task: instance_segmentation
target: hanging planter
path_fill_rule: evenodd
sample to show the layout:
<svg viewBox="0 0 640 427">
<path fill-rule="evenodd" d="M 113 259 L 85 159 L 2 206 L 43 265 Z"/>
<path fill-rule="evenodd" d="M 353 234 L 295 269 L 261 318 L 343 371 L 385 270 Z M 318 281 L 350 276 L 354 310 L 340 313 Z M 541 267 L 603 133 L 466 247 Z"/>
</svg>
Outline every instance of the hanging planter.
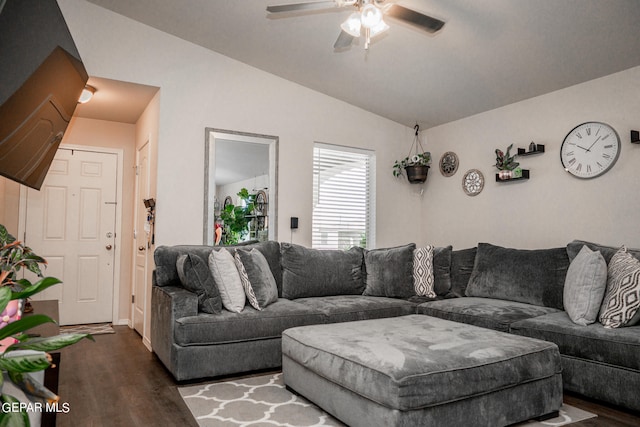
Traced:
<svg viewBox="0 0 640 427">
<path fill-rule="evenodd" d="M 414 140 L 407 157 L 400 161 L 395 161 L 393 168 L 393 175 L 397 177 L 406 174 L 408 181 L 413 184 L 416 183 L 423 183 L 426 181 L 431 161 L 431 156 L 429 152 L 425 151 L 419 139 L 419 126 L 417 123 L 414 128 L 415 130 L 415 135 Z"/>
<path fill-rule="evenodd" d="M 430 168 L 429 166 L 421 165 L 413 165 L 405 167 L 405 171 L 407 178 L 410 183 L 424 183 L 427 178 L 428 172 Z"/>
</svg>

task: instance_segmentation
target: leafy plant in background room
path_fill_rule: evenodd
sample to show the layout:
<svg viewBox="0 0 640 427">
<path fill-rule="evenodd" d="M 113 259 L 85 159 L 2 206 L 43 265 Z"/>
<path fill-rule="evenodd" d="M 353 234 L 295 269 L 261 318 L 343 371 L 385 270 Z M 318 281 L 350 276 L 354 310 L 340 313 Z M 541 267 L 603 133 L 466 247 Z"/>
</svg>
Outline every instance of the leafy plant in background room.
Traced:
<svg viewBox="0 0 640 427">
<path fill-rule="evenodd" d="M 29 373 L 41 371 L 49 367 L 53 358 L 46 352 L 60 349 L 75 343 L 84 338 L 94 339 L 88 334 L 64 334 L 51 337 L 37 337 L 28 335 L 25 331 L 42 324 L 55 322 L 50 317 L 40 314 L 33 314 L 21 319 L 21 308 L 25 299 L 61 282 L 54 277 L 42 277 L 41 265 L 46 266 L 46 260 L 35 253 L 12 236 L 2 224 L 0 227 L 0 369 L 4 375 L 0 380 L 1 400 L 3 404 L 18 404 L 18 399 L 6 393 L 5 387 L 7 378 L 30 397 L 44 401 L 51 405 L 59 402 L 59 397 L 35 380 Z M 21 406 L 19 411 L 0 411 L 0 426 L 30 426 L 28 415 Z M 27 279 L 15 278 L 22 267 L 37 275 L 40 279 L 33 284 Z"/>
<path fill-rule="evenodd" d="M 255 195 L 249 194 L 247 188 L 242 188 L 237 194 L 239 198 L 244 202 L 239 207 L 232 204 L 225 206 L 220 215 L 223 222 L 225 237 L 224 243 L 228 245 L 235 244 L 243 240 L 249 231 L 248 225 L 250 220 L 248 217 L 254 210 Z"/>
</svg>

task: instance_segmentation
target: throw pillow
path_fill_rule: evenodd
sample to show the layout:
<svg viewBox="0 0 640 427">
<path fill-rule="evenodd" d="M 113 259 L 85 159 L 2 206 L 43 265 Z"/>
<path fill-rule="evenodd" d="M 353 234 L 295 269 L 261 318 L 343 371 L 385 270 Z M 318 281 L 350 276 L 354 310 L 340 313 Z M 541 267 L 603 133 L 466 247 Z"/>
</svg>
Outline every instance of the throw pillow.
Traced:
<svg viewBox="0 0 640 427">
<path fill-rule="evenodd" d="M 607 284 L 607 265 L 604 258 L 600 252 L 591 250 L 585 245 L 571 263 L 568 269 L 564 289 L 564 307 L 570 319 L 575 323 L 584 326 L 596 322 Z"/>
<path fill-rule="evenodd" d="M 366 287 L 363 295 L 404 298 L 408 298 L 416 295 L 413 282 L 413 255 L 416 245 L 412 243 L 408 245 L 390 248 L 366 250 L 364 255 L 366 276 Z"/>
<path fill-rule="evenodd" d="M 346 251 L 340 250 L 322 250 L 306 248 L 302 246 L 288 243 L 281 243 L 281 254 L 283 285 L 282 294 L 283 298 L 293 299 L 308 297 L 340 295 L 361 295 L 364 289 L 364 285 L 362 268 L 363 264 L 363 248 L 354 247 Z"/>
<path fill-rule="evenodd" d="M 246 297 L 248 300 L 251 306 L 257 310 L 261 310 L 260 305 L 252 288 L 251 283 L 248 276 L 245 268 L 241 260 L 238 252 L 236 251 L 234 255 L 234 261 L 240 277 L 241 283 L 244 289 Z"/>
<path fill-rule="evenodd" d="M 225 249 L 219 250 L 212 250 L 209 256 L 209 266 L 215 282 L 218 287 L 224 308 L 232 312 L 241 312 L 244 308 L 246 301 L 245 292 L 233 257 L 230 252 Z"/>
<path fill-rule="evenodd" d="M 640 261 L 627 252 L 625 248 L 621 248 L 612 258 L 608 267 L 608 277 L 606 293 L 602 303 L 600 314 L 600 321 L 605 328 L 616 328 L 635 325 L 640 321 Z"/>
<path fill-rule="evenodd" d="M 266 258 L 259 250 L 254 248 L 250 250 L 239 249 L 236 253 L 236 257 L 238 257 L 248 278 L 258 306 L 259 308 L 252 304 L 256 308 L 260 310 L 265 308 L 270 304 L 277 301 L 278 297 L 278 291 L 275 278 L 272 273 Z"/>
<path fill-rule="evenodd" d="M 178 257 L 176 264 L 176 268 L 181 282 L 184 288 L 194 293 L 198 296 L 198 306 L 200 311 L 212 314 L 219 314 L 222 309 L 222 304 L 220 294 L 209 269 L 206 263 L 199 256 L 190 254 L 183 254 Z"/>
<path fill-rule="evenodd" d="M 429 245 L 422 248 L 416 248 L 413 253 L 413 275 L 415 294 L 419 296 L 436 297 L 434 289 L 433 258 L 433 247 Z"/>
<path fill-rule="evenodd" d="M 563 310 L 563 291 L 566 274 L 569 264 L 566 247 L 534 250 L 529 250 L 505 248 L 485 243 L 479 243 L 472 274 L 465 292 L 466 296 L 470 296 L 501 299 L 560 309 Z"/>
<path fill-rule="evenodd" d="M 452 276 L 451 272 L 452 260 L 452 246 L 451 245 L 444 247 L 433 247 L 433 264 L 434 286 L 434 291 L 436 295 L 446 295 L 451 291 L 452 283 Z"/>
<path fill-rule="evenodd" d="M 463 297 L 466 293 L 466 289 L 474 267 L 477 250 L 476 247 L 465 249 L 452 251 L 451 258 L 451 294 L 458 297 Z"/>
</svg>

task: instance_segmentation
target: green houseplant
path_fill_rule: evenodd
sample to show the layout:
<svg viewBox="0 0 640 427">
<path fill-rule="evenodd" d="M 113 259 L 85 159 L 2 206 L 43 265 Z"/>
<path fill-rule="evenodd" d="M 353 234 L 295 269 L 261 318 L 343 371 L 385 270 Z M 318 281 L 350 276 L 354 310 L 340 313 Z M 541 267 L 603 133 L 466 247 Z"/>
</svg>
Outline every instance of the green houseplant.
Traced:
<svg viewBox="0 0 640 427">
<path fill-rule="evenodd" d="M 19 308 L 23 300 L 61 282 L 54 277 L 42 277 L 41 265 L 45 267 L 46 261 L 13 237 L 4 226 L 0 224 L 0 368 L 3 374 L 29 397 L 37 399 L 41 405 L 43 400 L 46 406 L 40 406 L 40 410 L 56 410 L 59 397 L 36 381 L 30 374 L 48 368 L 52 362 L 52 358 L 47 352 L 60 349 L 85 338 L 94 339 L 88 334 L 66 334 L 49 337 L 33 337 L 25 332 L 36 326 L 46 323 L 54 323 L 53 319 L 45 315 L 35 314 L 22 318 Z M 18 400 L 5 391 L 5 378 L 0 379 L 0 399 L 3 405 L 0 414 L 0 426 L 30 426 L 29 418 L 24 406 L 20 405 Z M 33 284 L 28 280 L 15 277 L 22 267 L 38 275 L 39 280 Z"/>
<path fill-rule="evenodd" d="M 237 206 L 230 204 L 224 207 L 220 214 L 223 224 L 225 234 L 224 243 L 228 245 L 239 243 L 245 237 L 249 230 L 249 220 L 248 216 L 254 211 L 254 205 L 255 195 L 249 194 L 247 188 L 242 188 L 237 194 L 243 202 L 243 205 Z"/>
<path fill-rule="evenodd" d="M 515 161 L 516 155 L 511 156 L 510 152 L 514 144 L 510 144 L 507 149 L 505 154 L 502 150 L 498 149 L 495 150 L 496 156 L 496 160 L 495 167 L 500 171 L 499 174 L 500 179 L 509 179 L 518 176 L 516 176 L 519 170 L 519 163 Z"/>
<path fill-rule="evenodd" d="M 405 174 L 410 183 L 422 183 L 426 181 L 431 161 L 431 154 L 423 148 L 419 138 L 419 126 L 417 123 L 414 127 L 415 133 L 413 142 L 409 151 L 409 155 L 400 161 L 396 160 L 393 166 L 393 174 L 396 178 Z M 414 154 L 411 154 L 413 150 Z"/>
</svg>

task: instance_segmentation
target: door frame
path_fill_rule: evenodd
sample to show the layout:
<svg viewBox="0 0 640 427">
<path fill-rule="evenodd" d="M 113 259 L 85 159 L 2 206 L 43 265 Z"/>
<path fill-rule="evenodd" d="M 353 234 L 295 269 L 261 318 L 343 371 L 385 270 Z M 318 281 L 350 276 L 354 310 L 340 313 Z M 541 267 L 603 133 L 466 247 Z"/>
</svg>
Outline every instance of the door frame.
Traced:
<svg viewBox="0 0 640 427">
<path fill-rule="evenodd" d="M 58 149 L 66 149 L 76 151 L 81 151 L 108 154 L 115 154 L 117 159 L 116 182 L 116 215 L 114 228 L 115 232 L 114 265 L 113 273 L 112 308 L 112 325 L 128 324 L 125 318 L 125 323 L 120 323 L 119 314 L 120 281 L 121 259 L 122 235 L 122 203 L 124 156 L 124 149 L 88 146 L 62 143 Z M 20 185 L 19 200 L 19 222 L 18 226 L 19 234 L 24 241 L 26 230 L 27 204 L 27 189 L 24 185 Z"/>
</svg>

